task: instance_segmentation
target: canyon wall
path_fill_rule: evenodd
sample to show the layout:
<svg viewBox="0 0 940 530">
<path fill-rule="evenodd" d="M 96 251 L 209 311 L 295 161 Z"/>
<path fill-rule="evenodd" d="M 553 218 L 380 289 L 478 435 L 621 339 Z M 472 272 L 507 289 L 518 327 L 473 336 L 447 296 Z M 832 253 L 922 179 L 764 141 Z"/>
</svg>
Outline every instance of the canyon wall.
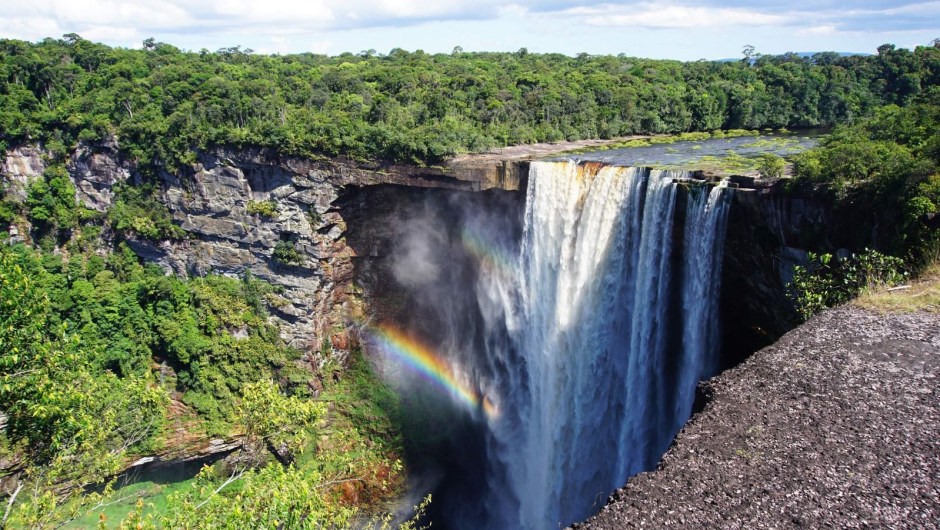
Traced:
<svg viewBox="0 0 940 530">
<path fill-rule="evenodd" d="M 347 216 L 367 216 L 348 201 L 339 201 L 340 196 L 351 196 L 353 190 L 375 186 L 440 189 L 473 192 L 496 188 L 515 190 L 524 185 L 527 163 L 498 161 L 429 168 L 356 162 L 348 159 L 318 160 L 284 157 L 258 149 L 221 149 L 199 153 L 195 163 L 180 172 L 159 171 L 159 199 L 165 204 L 174 222 L 187 231 L 184 239 L 156 241 L 125 233 L 127 244 L 141 257 L 179 275 L 215 273 L 239 277 L 247 272 L 274 285 L 277 293 L 267 300 L 272 317 L 280 326 L 285 341 L 307 352 L 319 351 L 327 341 L 341 351 L 347 349 L 350 342 L 342 324 L 354 310 L 359 298 L 348 296 L 354 289 L 353 258 L 376 252 L 360 237 L 356 250 L 347 245 Z M 114 140 L 94 145 L 81 145 L 65 162 L 81 205 L 102 213 L 115 206 L 115 186 L 121 183 L 140 184 L 142 179 L 133 160 L 125 158 Z M 41 176 L 48 164 L 48 156 L 39 146 L 23 146 L 8 151 L 0 168 L 7 199 L 24 201 L 30 181 Z M 274 248 L 282 241 L 292 245 L 300 257 L 287 264 L 273 258 Z M 9 230 L 15 240 L 29 238 L 22 228 L 13 226 Z M 256 213 L 258 205 L 275 206 L 274 214 Z M 116 234 L 103 234 L 107 248 L 115 243 Z"/>
</svg>

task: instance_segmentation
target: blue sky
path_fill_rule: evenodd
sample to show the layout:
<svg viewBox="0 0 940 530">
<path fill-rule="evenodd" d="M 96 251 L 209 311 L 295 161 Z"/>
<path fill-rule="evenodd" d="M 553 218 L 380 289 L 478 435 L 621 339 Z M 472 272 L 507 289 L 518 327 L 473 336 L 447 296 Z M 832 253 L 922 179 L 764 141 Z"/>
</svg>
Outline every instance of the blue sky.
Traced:
<svg viewBox="0 0 940 530">
<path fill-rule="evenodd" d="M 514 51 L 525 46 L 531 52 L 610 54 L 689 60 L 740 57 L 743 46 L 754 45 L 759 53 L 772 54 L 794 51 L 874 52 L 879 44 L 890 43 L 909 48 L 940 38 L 940 1 L 727 0 L 616 1 L 562 0 L 519 0 L 514 3 L 491 0 L 78 0 L 3 0 L 0 10 L 0 36 L 34 41 L 73 32 L 91 40 L 117 46 L 138 47 L 148 36 L 188 50 L 215 49 L 237 45 L 266 53 L 308 52 L 335 54 L 373 49 L 383 54 L 394 48 L 448 53 L 457 45 L 468 51 Z"/>
</svg>

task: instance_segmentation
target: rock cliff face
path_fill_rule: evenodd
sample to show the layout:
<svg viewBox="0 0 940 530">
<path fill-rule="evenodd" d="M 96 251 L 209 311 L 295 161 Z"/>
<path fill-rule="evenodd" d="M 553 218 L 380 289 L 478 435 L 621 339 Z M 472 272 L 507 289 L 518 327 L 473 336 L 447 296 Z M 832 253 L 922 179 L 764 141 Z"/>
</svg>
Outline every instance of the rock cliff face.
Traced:
<svg viewBox="0 0 940 530">
<path fill-rule="evenodd" d="M 278 156 L 264 150 L 218 150 L 200 153 L 195 163 L 181 173 L 160 172 L 161 198 L 173 218 L 190 236 L 180 241 L 154 241 L 132 236 L 127 242 L 140 256 L 178 275 L 215 273 L 237 276 L 248 272 L 275 285 L 279 295 L 270 301 L 270 308 L 287 342 L 306 351 L 318 351 L 327 340 L 341 348 L 349 342 L 341 324 L 357 302 L 348 295 L 353 289 L 353 259 L 358 253 L 346 244 L 347 215 L 360 216 L 349 202 L 345 208 L 337 207 L 337 199 L 348 189 L 387 185 L 467 191 L 478 191 L 492 188 L 519 189 L 527 169 L 525 162 L 460 163 L 443 169 L 360 163 L 349 160 L 313 160 Z M 66 162 L 79 202 L 102 213 L 114 206 L 116 183 L 141 181 L 135 163 L 123 157 L 115 140 L 96 145 L 81 145 Z M 8 198 L 23 201 L 30 181 L 42 174 L 48 164 L 40 147 L 28 146 L 9 150 L 0 171 Z M 281 264 L 271 256 L 278 242 L 290 244 L 299 254 L 299 260 Z M 273 206 L 273 214 L 257 213 L 259 205 Z"/>
<path fill-rule="evenodd" d="M 806 261 L 807 252 L 833 249 L 826 227 L 831 216 L 832 206 L 821 197 L 799 196 L 787 192 L 780 181 L 737 189 L 729 214 L 721 297 L 722 317 L 728 365 L 736 364 L 751 353 L 772 342 L 799 322 L 798 315 L 786 295 L 786 285 L 792 278 L 793 267 Z"/>
<path fill-rule="evenodd" d="M 869 207 L 861 200 L 842 201 L 840 206 L 831 193 L 820 189 L 789 189 L 785 179 L 762 181 L 731 179 L 739 184 L 729 216 L 721 294 L 727 367 L 735 365 L 752 353 L 769 344 L 799 323 L 798 315 L 788 298 L 786 285 L 792 280 L 793 266 L 807 264 L 807 252 L 826 252 L 841 256 L 866 248 L 891 248 L 898 213 Z"/>
<path fill-rule="evenodd" d="M 341 323 L 355 310 L 354 279 L 373 291 L 382 288 L 377 266 L 397 239 L 392 217 L 403 218 L 401 209 L 426 194 L 415 189 L 440 189 L 450 195 L 492 189 L 514 191 L 526 189 L 529 162 L 523 158 L 463 157 L 446 167 L 420 168 L 409 166 L 358 163 L 350 160 L 316 160 L 285 157 L 254 149 L 220 149 L 199 154 L 195 163 L 180 173 L 160 172 L 161 198 L 175 221 L 191 236 L 181 241 L 155 241 L 132 237 L 128 242 L 138 254 L 176 274 L 252 274 L 275 285 L 280 292 L 269 304 L 289 344 L 307 351 L 319 350 L 326 341 L 338 346 L 350 343 Z M 855 243 L 843 236 L 857 232 L 851 222 L 838 221 L 831 200 L 821 194 L 787 192 L 781 182 L 738 181 L 728 226 L 723 274 L 722 305 L 727 364 L 731 366 L 796 325 L 796 315 L 784 292 L 794 264 L 804 261 L 808 250 L 832 252 Z M 115 140 L 80 146 L 66 162 L 80 202 L 101 213 L 114 206 L 116 183 L 141 180 L 134 162 L 124 159 Z M 8 198 L 24 200 L 29 182 L 45 170 L 46 162 L 41 148 L 24 145 L 8 152 L 0 169 Z M 275 246 L 284 241 L 299 252 L 299 261 L 281 264 L 272 257 Z M 491 199 L 485 194 L 478 199 L 447 199 L 486 208 Z M 257 213 L 259 204 L 273 206 L 273 214 Z M 522 208 L 520 193 L 515 206 L 494 203 L 496 208 Z M 861 234 L 868 239 L 878 234 Z"/>
<path fill-rule="evenodd" d="M 14 148 L 5 154 L 4 162 L 0 170 L 3 178 L 5 194 L 15 200 L 23 201 L 26 197 L 26 190 L 33 179 L 42 175 L 46 168 L 46 164 L 41 150 L 31 146 Z"/>
</svg>

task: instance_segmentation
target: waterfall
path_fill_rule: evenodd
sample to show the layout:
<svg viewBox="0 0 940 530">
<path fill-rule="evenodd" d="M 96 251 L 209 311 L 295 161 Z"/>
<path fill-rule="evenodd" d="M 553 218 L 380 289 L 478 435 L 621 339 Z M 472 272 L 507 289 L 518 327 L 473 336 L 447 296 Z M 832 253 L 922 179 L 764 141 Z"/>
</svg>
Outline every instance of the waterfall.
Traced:
<svg viewBox="0 0 940 530">
<path fill-rule="evenodd" d="M 678 378 L 676 382 L 673 416 L 674 430 L 678 430 L 690 415 L 697 381 L 717 371 L 718 330 L 716 322 L 724 239 L 729 202 L 724 198 L 727 192 L 726 181 L 706 193 L 700 188 L 690 190 L 684 234 L 684 269 L 682 285 L 683 337 Z"/>
<path fill-rule="evenodd" d="M 717 346 L 717 298 L 729 189 L 690 185 L 681 242 L 675 236 L 677 180 L 689 180 L 689 173 L 571 162 L 532 162 L 529 176 L 522 238 L 514 270 L 509 274 L 480 274 L 476 291 L 485 321 L 485 370 L 489 386 L 498 399 L 500 414 L 487 418 L 487 521 L 466 522 L 474 527 L 538 529 L 557 528 L 585 518 L 599 508 L 612 490 L 623 485 L 629 476 L 654 466 L 690 413 L 696 382 L 714 371 Z"/>
</svg>

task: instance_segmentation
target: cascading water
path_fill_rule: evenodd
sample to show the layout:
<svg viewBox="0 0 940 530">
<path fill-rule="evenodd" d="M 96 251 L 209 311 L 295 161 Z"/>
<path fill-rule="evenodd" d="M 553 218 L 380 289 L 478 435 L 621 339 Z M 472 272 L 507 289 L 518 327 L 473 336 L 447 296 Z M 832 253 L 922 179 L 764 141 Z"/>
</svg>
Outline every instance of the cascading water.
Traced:
<svg viewBox="0 0 940 530">
<path fill-rule="evenodd" d="M 410 298 L 411 318 L 402 331 L 380 326 L 373 329 L 374 342 L 418 377 L 434 383 L 431 388 L 407 377 L 398 383 L 407 397 L 444 390 L 454 397 L 454 417 L 441 417 L 435 410 L 416 414 L 421 418 L 439 418 L 439 431 L 461 425 L 441 448 L 445 476 L 431 509 L 445 528 L 550 529 L 584 519 L 633 474 L 653 467 L 691 413 L 697 382 L 715 372 L 718 341 L 717 306 L 729 188 L 692 182 L 690 173 L 570 162 L 532 162 L 520 237 L 512 208 L 486 213 L 452 202 L 437 207 L 460 225 L 459 237 L 445 235 L 439 214 L 417 216 L 401 223 L 401 256 L 393 257 L 393 269 Z M 677 212 L 680 185 L 685 208 Z M 450 456 L 467 447 L 458 459 Z"/>
<path fill-rule="evenodd" d="M 717 342 L 717 290 L 726 210 L 725 188 L 696 187 L 690 192 L 680 271 L 673 271 L 673 223 L 678 179 L 688 179 L 687 173 L 568 162 L 536 162 L 531 165 L 522 240 L 515 276 L 481 276 L 478 292 L 485 313 L 501 302 L 504 328 L 488 331 L 487 351 L 503 414 L 489 419 L 488 528 L 556 528 L 584 518 L 631 475 L 653 466 L 690 413 L 696 382 L 710 373 Z M 681 289 L 681 308 L 671 307 L 675 288 Z"/>
</svg>

